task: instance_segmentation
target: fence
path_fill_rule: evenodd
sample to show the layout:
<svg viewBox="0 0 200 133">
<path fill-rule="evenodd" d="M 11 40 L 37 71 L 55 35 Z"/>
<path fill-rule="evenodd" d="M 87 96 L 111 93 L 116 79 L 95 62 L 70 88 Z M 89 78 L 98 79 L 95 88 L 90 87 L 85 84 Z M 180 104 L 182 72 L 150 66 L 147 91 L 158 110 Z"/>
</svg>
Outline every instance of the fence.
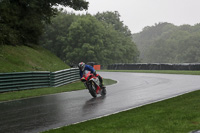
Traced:
<svg viewBox="0 0 200 133">
<path fill-rule="evenodd" d="M 69 83 L 76 81 L 79 79 L 80 79 L 79 70 L 80 69 L 71 68 L 73 69 L 67 69 L 54 72 L 53 71 L 50 75 L 50 86 L 56 87 Z"/>
<path fill-rule="evenodd" d="M 200 63 L 183 63 L 177 64 L 161 63 L 151 63 L 153 64 L 145 63 L 135 63 L 133 64 L 113 64 L 108 66 L 108 69 L 111 70 L 200 70 Z"/>
<path fill-rule="evenodd" d="M 53 72 L 46 71 L 32 72 L 23 72 L 5 73 L 0 73 L 0 92 L 12 91 L 19 90 L 30 89 L 48 87 L 56 87 L 73 82 L 78 80 L 79 78 L 79 70 L 75 68 L 70 68 L 72 69 L 67 69 L 59 71 Z"/>
</svg>

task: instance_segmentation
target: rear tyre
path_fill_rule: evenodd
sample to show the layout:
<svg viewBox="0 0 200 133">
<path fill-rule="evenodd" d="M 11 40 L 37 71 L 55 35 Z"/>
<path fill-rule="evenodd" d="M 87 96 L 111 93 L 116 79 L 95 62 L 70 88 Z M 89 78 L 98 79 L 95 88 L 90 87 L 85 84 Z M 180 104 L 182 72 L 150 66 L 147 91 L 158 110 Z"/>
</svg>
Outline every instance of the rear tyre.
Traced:
<svg viewBox="0 0 200 133">
<path fill-rule="evenodd" d="M 92 80 L 89 86 L 89 91 L 90 93 L 94 98 L 97 97 L 95 84 Z"/>
</svg>

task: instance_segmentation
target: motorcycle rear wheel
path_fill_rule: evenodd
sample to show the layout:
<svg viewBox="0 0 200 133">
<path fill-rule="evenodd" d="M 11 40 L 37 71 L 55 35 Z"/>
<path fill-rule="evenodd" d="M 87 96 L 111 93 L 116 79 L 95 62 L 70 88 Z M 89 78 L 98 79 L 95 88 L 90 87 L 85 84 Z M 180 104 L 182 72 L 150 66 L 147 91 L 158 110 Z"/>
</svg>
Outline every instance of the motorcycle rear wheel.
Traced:
<svg viewBox="0 0 200 133">
<path fill-rule="evenodd" d="M 90 93 L 94 98 L 97 97 L 96 91 L 96 87 L 94 82 L 92 80 L 89 86 L 89 91 Z"/>
</svg>

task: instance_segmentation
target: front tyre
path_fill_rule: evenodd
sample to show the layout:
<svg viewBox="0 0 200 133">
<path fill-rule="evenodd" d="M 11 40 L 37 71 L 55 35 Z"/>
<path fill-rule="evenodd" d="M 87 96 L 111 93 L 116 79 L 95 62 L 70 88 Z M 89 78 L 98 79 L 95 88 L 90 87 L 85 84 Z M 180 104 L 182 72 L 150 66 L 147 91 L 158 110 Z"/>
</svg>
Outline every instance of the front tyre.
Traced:
<svg viewBox="0 0 200 133">
<path fill-rule="evenodd" d="M 102 89 L 101 95 L 104 96 L 105 96 L 107 92 L 105 87 L 103 88 Z"/>
<path fill-rule="evenodd" d="M 96 91 L 96 87 L 94 82 L 92 80 L 89 85 L 89 91 L 90 93 L 94 98 L 97 97 Z"/>
</svg>

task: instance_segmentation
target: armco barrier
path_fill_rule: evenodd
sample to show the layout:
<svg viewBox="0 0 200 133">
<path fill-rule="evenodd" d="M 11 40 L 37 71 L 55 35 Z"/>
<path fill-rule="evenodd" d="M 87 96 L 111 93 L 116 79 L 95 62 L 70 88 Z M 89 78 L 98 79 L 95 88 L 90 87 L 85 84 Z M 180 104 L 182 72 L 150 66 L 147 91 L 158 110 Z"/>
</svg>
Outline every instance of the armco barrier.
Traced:
<svg viewBox="0 0 200 133">
<path fill-rule="evenodd" d="M 55 87 L 63 85 L 69 83 L 73 82 L 79 79 L 79 74 L 78 69 L 74 68 L 70 69 L 67 69 L 59 71 L 53 72 L 46 71 L 32 72 L 23 72 L 5 73 L 0 73 L 0 92 L 12 91 L 19 90 L 30 89 L 48 87 Z"/>
<path fill-rule="evenodd" d="M 200 63 L 181 63 L 177 64 L 163 63 L 140 63 L 128 64 L 124 64 L 120 63 L 118 64 L 113 64 L 108 66 L 108 69 L 111 70 L 200 70 Z"/>
<path fill-rule="evenodd" d="M 54 72 L 51 73 L 50 77 L 51 81 L 50 79 L 50 85 L 54 87 L 57 87 L 65 84 L 70 83 L 79 79 L 80 79 L 79 70 L 80 69 L 73 68 L 71 69 L 67 69 Z"/>
</svg>

